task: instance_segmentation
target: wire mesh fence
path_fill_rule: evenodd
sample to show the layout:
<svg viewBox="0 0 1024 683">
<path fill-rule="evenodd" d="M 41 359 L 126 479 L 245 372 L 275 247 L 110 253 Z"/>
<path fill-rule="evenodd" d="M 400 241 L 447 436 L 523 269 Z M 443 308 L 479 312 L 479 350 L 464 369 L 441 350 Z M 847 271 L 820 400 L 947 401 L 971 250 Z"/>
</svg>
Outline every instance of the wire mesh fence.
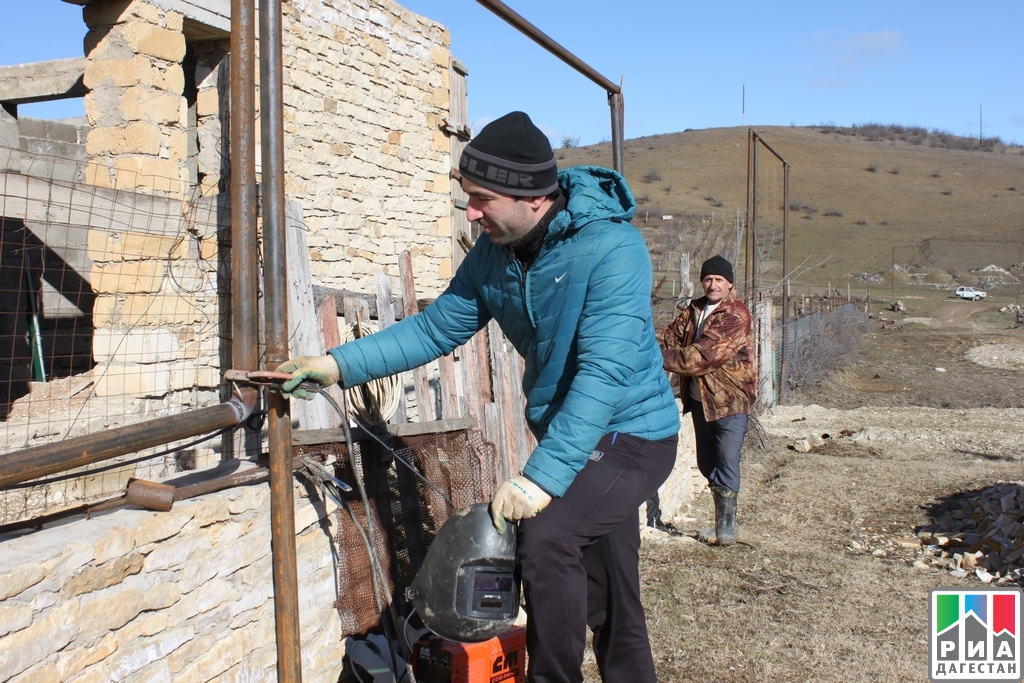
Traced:
<svg viewBox="0 0 1024 683">
<path fill-rule="evenodd" d="M 338 594 L 335 606 L 341 617 L 345 635 L 363 635 L 378 628 L 387 615 L 381 613 L 380 604 L 393 605 L 399 614 L 408 612 L 402 590 L 411 584 L 439 527 L 457 510 L 491 498 L 498 475 L 496 450 L 478 430 L 468 429 L 392 438 L 387 448 L 374 440 L 359 440 L 351 451 L 344 442 L 296 446 L 296 456 L 331 460 L 337 477 L 346 482 L 364 481 L 372 522 L 357 489 L 345 495 L 346 503 L 332 514 L 332 539 Z"/>
<path fill-rule="evenodd" d="M 860 348 L 861 340 L 867 328 L 868 320 L 863 308 L 855 303 L 834 301 L 832 305 L 822 305 L 819 310 L 807 312 L 792 320 L 784 328 L 778 327 L 785 340 L 779 340 L 776 346 L 784 350 L 785 363 L 782 354 L 778 354 L 779 374 L 785 367 L 785 376 L 781 376 L 780 399 L 785 400 L 788 391 L 808 387 L 821 380 L 830 373 L 848 363 Z"/>
<path fill-rule="evenodd" d="M 0 451 L 7 453 L 179 413 L 221 401 L 221 368 L 228 352 L 229 282 L 219 235 L 230 224 L 226 196 L 183 197 L 164 192 L 137 192 L 137 187 L 172 188 L 180 182 L 175 178 L 134 178 L 121 174 L 118 179 L 132 190 L 84 183 L 88 168 L 83 161 L 37 157 L 21 172 L 0 172 L 0 420 L 3 424 Z M 80 501 L 104 497 L 122 489 L 129 476 L 156 477 L 218 461 L 232 440 L 215 438 L 163 447 L 123 458 L 138 461 L 115 468 L 95 467 L 74 477 L 53 477 L 42 484 L 5 491 L 0 498 L 0 523 Z M 0 159 L 18 154 L 18 150 L 0 149 Z"/>
</svg>

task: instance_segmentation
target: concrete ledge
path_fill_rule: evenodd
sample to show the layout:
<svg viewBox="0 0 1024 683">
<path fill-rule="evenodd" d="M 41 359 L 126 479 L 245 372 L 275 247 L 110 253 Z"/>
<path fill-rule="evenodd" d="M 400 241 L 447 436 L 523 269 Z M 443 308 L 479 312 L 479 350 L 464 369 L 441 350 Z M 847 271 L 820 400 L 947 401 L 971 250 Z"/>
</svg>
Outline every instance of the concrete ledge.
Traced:
<svg viewBox="0 0 1024 683">
<path fill-rule="evenodd" d="M 80 57 L 29 63 L 0 67 L 0 91 L 3 102 L 9 104 L 20 104 L 49 101 L 84 96 L 87 90 L 83 83 L 86 58 Z"/>
</svg>

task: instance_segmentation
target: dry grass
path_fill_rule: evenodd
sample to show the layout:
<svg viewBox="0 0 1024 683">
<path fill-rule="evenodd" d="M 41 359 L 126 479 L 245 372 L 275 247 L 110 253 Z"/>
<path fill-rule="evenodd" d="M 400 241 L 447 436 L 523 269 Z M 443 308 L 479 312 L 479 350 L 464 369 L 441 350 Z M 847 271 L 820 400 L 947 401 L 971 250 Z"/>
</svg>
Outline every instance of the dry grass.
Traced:
<svg viewBox="0 0 1024 683">
<path fill-rule="evenodd" d="M 927 602 L 929 589 L 956 583 L 947 574 L 923 572 L 912 567 L 913 552 L 888 549 L 882 557 L 849 549 L 852 540 L 912 538 L 916 527 L 929 521 L 925 501 L 937 501 L 989 478 L 1012 477 L 1019 464 L 999 463 L 966 474 L 962 462 L 908 453 L 877 453 L 850 444 L 800 456 L 777 443 L 765 451 L 749 450 L 745 455 L 745 482 L 740 504 L 741 542 L 732 548 L 709 548 L 690 539 L 697 528 L 682 530 L 683 537 L 643 545 L 644 592 L 660 680 L 666 683 L 689 681 L 919 681 L 927 677 Z M 694 515 L 706 521 L 712 515 L 708 494 L 698 499 Z"/>
</svg>

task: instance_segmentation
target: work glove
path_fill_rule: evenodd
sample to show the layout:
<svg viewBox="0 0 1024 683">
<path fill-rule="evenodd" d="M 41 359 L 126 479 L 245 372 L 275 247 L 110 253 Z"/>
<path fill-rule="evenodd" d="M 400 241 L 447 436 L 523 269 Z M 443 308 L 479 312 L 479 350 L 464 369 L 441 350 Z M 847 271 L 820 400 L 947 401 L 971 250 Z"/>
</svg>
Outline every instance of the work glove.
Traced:
<svg viewBox="0 0 1024 683">
<path fill-rule="evenodd" d="M 311 381 L 325 387 L 339 383 L 341 379 L 341 374 L 337 363 L 333 357 L 329 355 L 323 356 L 302 356 L 290 359 L 278 366 L 277 371 L 287 373 L 291 373 L 292 377 L 281 385 L 281 393 L 287 397 L 294 397 L 306 400 L 312 400 L 316 393 L 300 386 L 303 381 Z"/>
<path fill-rule="evenodd" d="M 500 534 L 504 534 L 506 529 L 506 520 L 515 521 L 534 517 L 551 502 L 552 497 L 531 480 L 524 476 L 513 476 L 499 486 L 490 505 L 490 510 L 493 523 Z"/>
</svg>

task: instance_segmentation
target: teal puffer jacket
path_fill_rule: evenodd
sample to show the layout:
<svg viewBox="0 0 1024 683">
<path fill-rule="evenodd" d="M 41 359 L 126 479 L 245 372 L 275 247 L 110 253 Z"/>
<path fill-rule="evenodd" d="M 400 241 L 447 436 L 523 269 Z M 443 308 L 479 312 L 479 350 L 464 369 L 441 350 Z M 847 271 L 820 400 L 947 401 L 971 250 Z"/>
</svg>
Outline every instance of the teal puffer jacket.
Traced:
<svg viewBox="0 0 1024 683">
<path fill-rule="evenodd" d="M 623 178 L 613 170 L 597 167 L 573 167 L 559 172 L 559 182 L 568 206 L 552 220 L 541 251 L 527 272 L 505 247 L 495 245 L 482 234 L 444 292 L 424 311 L 370 336 L 330 349 L 347 387 L 414 368 L 453 351 L 494 318 L 526 363 L 522 386 L 527 400 L 526 417 L 539 443 L 522 472 L 551 494 L 562 496 L 603 435 L 616 431 L 656 441 L 678 433 L 679 418 L 653 328 L 651 298 L 653 275 L 647 247 L 638 231 L 627 222 L 634 215 L 635 199 Z"/>
</svg>

